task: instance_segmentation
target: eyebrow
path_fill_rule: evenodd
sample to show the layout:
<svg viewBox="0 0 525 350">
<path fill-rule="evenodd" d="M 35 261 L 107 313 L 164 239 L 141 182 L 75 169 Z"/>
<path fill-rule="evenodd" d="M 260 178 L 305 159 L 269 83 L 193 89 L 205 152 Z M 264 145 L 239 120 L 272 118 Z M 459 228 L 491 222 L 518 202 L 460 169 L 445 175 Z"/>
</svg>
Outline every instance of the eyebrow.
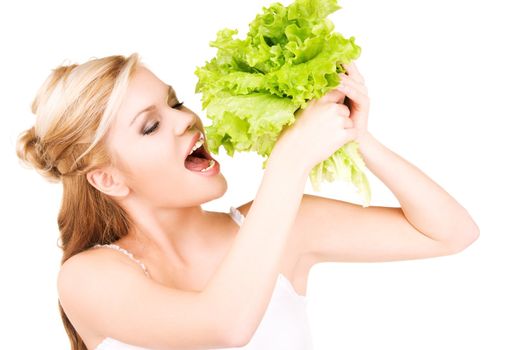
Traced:
<svg viewBox="0 0 525 350">
<path fill-rule="evenodd" d="M 156 109 L 156 107 L 155 105 L 151 105 L 149 106 L 137 113 L 130 123 L 129 126 L 130 126 L 134 123 L 136 119 L 144 113 L 149 112 Z M 168 100 L 171 94 L 175 95 L 175 93 L 173 88 L 171 85 L 167 85 L 168 89 L 167 98 L 166 100 Z"/>
</svg>

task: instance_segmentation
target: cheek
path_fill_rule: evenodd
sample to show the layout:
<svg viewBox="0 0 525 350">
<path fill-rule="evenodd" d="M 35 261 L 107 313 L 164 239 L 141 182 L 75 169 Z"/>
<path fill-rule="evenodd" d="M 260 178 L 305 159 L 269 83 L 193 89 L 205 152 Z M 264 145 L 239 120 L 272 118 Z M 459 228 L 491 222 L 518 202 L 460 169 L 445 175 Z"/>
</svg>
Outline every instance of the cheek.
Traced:
<svg viewBox="0 0 525 350">
<path fill-rule="evenodd" d="M 136 150 L 135 155 L 130 161 L 133 162 L 135 178 L 137 190 L 148 196 L 155 196 L 159 198 L 166 194 L 172 195 L 175 192 L 184 192 L 187 183 L 194 175 L 189 172 L 184 166 L 184 161 L 180 155 L 180 151 L 176 149 L 173 144 L 157 144 L 150 147 L 144 146 Z"/>
<path fill-rule="evenodd" d="M 166 177 L 168 178 L 184 170 L 183 160 L 179 159 L 180 158 L 172 146 L 157 145 L 153 147 L 144 146 L 135 150 L 135 156 L 130 160 L 135 166 L 135 172 L 141 177 L 149 178 L 153 177 L 158 178 Z"/>
</svg>

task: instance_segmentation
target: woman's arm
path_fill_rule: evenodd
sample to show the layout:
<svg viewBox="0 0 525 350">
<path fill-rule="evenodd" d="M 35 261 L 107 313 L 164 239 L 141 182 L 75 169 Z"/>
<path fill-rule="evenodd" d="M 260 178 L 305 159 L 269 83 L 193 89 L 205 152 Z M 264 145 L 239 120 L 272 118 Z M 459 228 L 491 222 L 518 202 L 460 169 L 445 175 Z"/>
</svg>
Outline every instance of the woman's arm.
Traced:
<svg viewBox="0 0 525 350">
<path fill-rule="evenodd" d="M 301 203 L 294 230 L 301 238 L 301 246 L 305 249 L 300 256 L 308 257 L 311 265 L 322 262 L 379 262 L 418 259 L 448 255 L 459 252 L 476 240 L 479 235 L 479 229 L 466 210 L 451 196 L 416 167 L 383 145 L 370 134 L 366 133 L 361 136 L 359 148 L 367 167 L 395 194 L 402 207 L 369 206 L 367 207 L 343 201 L 305 194 Z"/>
<path fill-rule="evenodd" d="M 356 136 L 355 140 L 359 143 L 359 150 L 368 169 L 390 189 L 400 202 L 401 207 L 369 206 L 365 208 L 352 203 L 310 195 L 305 195 L 302 201 L 294 230 L 301 233 L 304 250 L 301 256 L 308 256 L 312 264 L 320 262 L 366 262 L 404 260 L 441 256 L 458 252 L 476 240 L 479 234 L 479 229 L 466 210 L 451 196 L 416 167 L 383 145 L 368 132 L 367 127 L 370 101 L 363 77 L 357 69 L 356 64 L 345 65 L 347 73 L 340 75 L 342 84 L 339 90 L 349 98 L 345 102 L 351 109 L 349 124 Z"/>
<path fill-rule="evenodd" d="M 368 132 L 360 139 L 359 148 L 368 169 L 384 183 L 393 193 L 398 200 L 405 216 L 412 225 L 425 235 L 437 241 L 445 242 L 453 247 L 468 245 L 479 236 L 479 228 L 466 210 L 449 194 L 441 187 L 419 169 L 382 144 Z"/>
<path fill-rule="evenodd" d="M 309 170 L 299 164 L 291 164 L 294 158 L 272 154 L 269 159 L 260 187 L 248 213 L 229 252 L 208 284 L 204 292 L 210 300 L 219 301 L 222 313 L 231 315 L 232 332 L 238 332 L 226 338 L 237 339 L 236 344 L 243 345 L 250 340 L 263 317 L 271 298 L 280 268 L 279 264 L 286 248 L 304 190 Z"/>
</svg>

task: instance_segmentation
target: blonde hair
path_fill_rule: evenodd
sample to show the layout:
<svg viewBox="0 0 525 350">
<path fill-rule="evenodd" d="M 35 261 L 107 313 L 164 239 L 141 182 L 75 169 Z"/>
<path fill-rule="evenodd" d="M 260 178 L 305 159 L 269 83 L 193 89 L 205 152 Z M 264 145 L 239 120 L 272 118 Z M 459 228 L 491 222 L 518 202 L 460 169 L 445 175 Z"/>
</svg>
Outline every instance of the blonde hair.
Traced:
<svg viewBox="0 0 525 350">
<path fill-rule="evenodd" d="M 72 256 L 97 244 L 105 244 L 113 242 L 128 234 L 131 223 L 130 219 L 124 210 L 111 198 L 93 187 L 88 181 L 86 175 L 89 171 L 98 167 L 114 163 L 114 159 L 105 146 L 104 137 L 115 118 L 116 112 L 121 104 L 131 76 L 141 61 L 136 52 L 127 57 L 117 55 L 92 59 L 82 64 L 61 65 L 54 69 L 39 89 L 31 107 L 32 113 L 36 115 L 35 125 L 18 136 L 16 147 L 17 156 L 26 164 L 34 168 L 48 180 L 52 182 L 63 182 L 63 195 L 58 220 L 61 242 L 60 247 L 63 251 L 62 264 Z M 70 340 L 72 350 L 87 350 L 86 345 L 65 314 L 59 300 L 58 304 L 66 332 Z"/>
</svg>

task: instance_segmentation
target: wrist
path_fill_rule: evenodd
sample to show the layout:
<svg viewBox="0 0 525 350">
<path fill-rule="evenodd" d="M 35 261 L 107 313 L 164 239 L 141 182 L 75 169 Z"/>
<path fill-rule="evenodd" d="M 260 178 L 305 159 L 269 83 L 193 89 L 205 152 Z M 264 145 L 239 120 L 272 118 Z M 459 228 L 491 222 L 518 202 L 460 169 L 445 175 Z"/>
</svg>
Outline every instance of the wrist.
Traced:
<svg viewBox="0 0 525 350">
<path fill-rule="evenodd" d="M 358 141 L 358 149 L 367 167 L 369 167 L 371 160 L 377 157 L 380 153 L 383 146 L 373 135 L 368 132 L 361 136 Z"/>
<path fill-rule="evenodd" d="M 355 141 L 357 141 L 359 145 L 359 148 L 362 149 L 366 148 L 371 147 L 373 143 L 377 143 L 378 142 L 375 138 L 370 132 L 366 131 L 366 132 L 360 135 Z"/>
</svg>

